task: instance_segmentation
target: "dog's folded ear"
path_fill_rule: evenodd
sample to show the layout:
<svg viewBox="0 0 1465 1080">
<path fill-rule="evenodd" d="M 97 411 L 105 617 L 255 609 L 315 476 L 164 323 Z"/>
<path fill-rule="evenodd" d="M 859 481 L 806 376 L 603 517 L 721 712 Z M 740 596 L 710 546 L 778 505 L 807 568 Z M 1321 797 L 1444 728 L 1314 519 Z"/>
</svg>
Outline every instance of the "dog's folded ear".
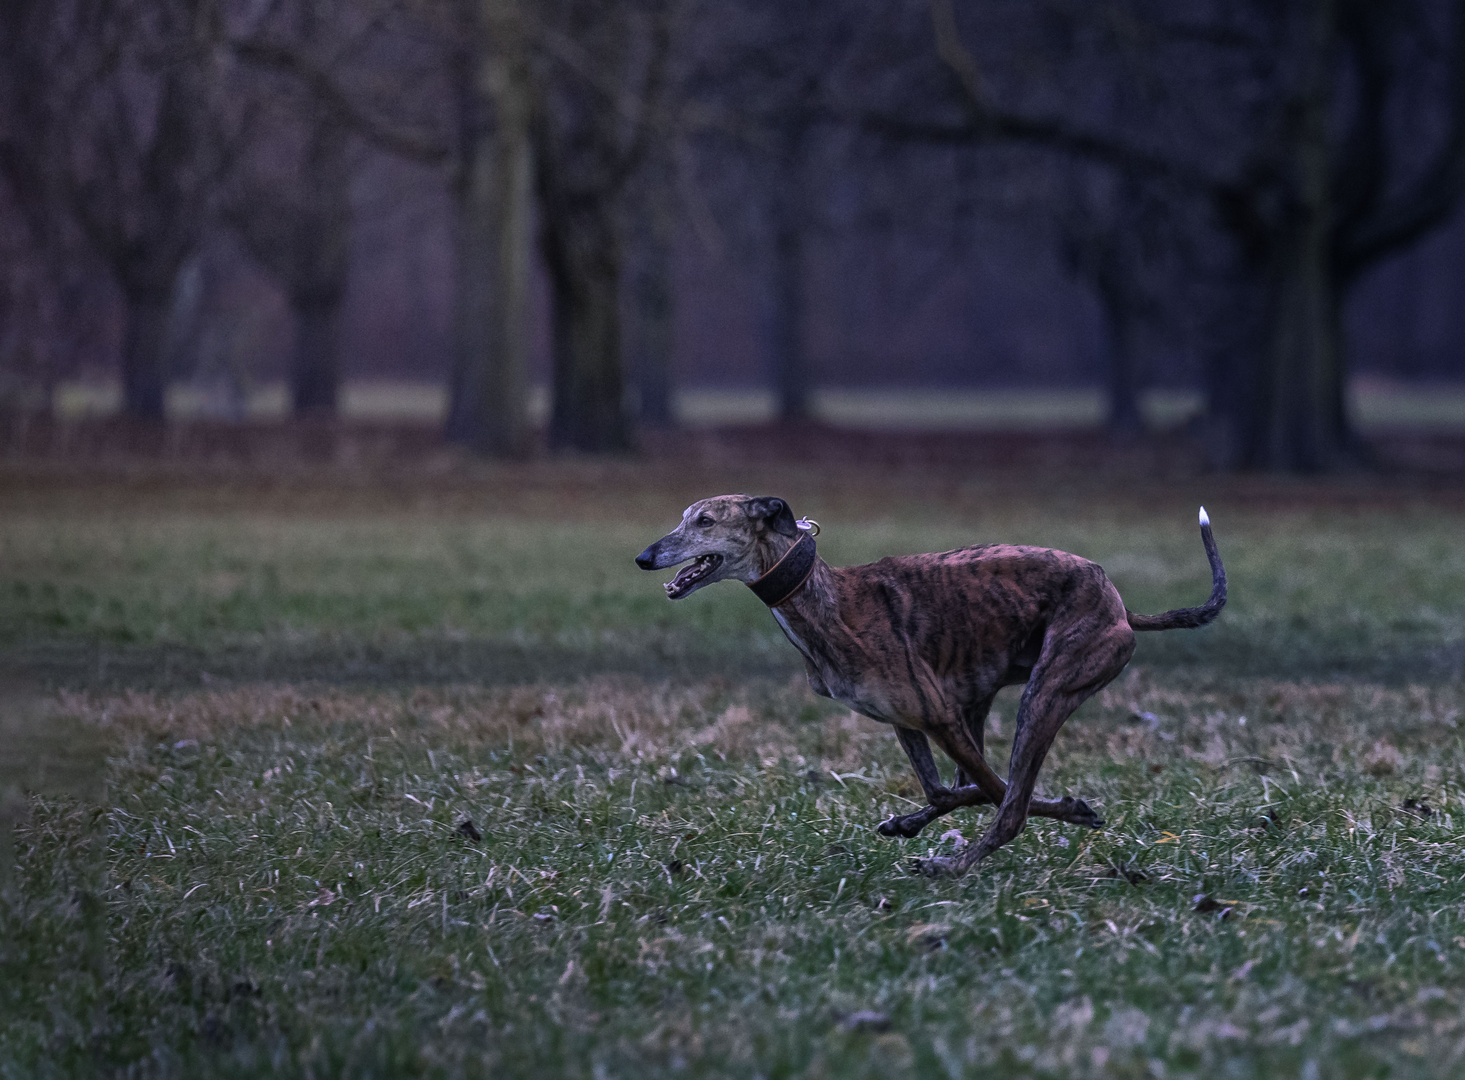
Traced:
<svg viewBox="0 0 1465 1080">
<path fill-rule="evenodd" d="M 765 520 L 769 526 L 780 534 L 791 537 L 798 535 L 798 529 L 788 504 L 780 498 L 772 497 L 759 497 L 750 500 L 745 506 L 746 514 L 754 520 Z"/>
</svg>

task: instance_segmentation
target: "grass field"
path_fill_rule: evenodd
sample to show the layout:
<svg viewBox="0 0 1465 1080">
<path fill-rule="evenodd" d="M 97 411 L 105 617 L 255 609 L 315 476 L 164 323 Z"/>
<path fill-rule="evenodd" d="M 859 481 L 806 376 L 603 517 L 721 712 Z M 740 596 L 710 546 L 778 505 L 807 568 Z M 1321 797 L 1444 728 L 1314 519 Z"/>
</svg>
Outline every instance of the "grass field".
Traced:
<svg viewBox="0 0 1465 1080">
<path fill-rule="evenodd" d="M 394 481 L 329 474 L 291 480 L 139 473 L 0 473 L 0 780 L 15 827 L 15 858 L 0 906 L 0 1076 L 1005 1076 L 1448 1077 L 1465 1070 L 1465 770 L 1458 725 L 1465 710 L 1465 499 L 1384 484 L 1284 485 L 1200 479 L 1165 486 L 908 475 L 570 462 Z M 835 564 L 996 539 L 1061 546 L 1101 561 L 1136 611 L 1200 602 L 1209 581 L 1193 515 L 1205 500 L 1232 580 L 1232 603 L 1213 628 L 1145 637 L 1132 668 L 1064 729 L 1042 777 L 1047 792 L 1082 794 L 1106 816 L 1101 833 L 1040 821 L 966 879 L 931 881 L 907 873 L 909 857 L 949 849 L 984 820 L 963 810 L 912 842 L 883 841 L 872 827 L 919 792 L 890 733 L 807 691 L 793 652 L 746 589 L 721 585 L 674 606 L 630 559 L 697 495 L 740 489 L 779 493 L 824 524 L 820 550 Z M 992 752 L 1002 762 L 1016 697 L 998 705 Z"/>
</svg>

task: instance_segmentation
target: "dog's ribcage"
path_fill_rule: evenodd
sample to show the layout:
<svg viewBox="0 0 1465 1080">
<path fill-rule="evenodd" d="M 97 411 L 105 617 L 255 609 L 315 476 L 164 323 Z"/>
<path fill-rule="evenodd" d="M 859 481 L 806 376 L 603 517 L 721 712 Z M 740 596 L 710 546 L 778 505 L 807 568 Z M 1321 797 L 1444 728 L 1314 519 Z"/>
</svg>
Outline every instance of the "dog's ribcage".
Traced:
<svg viewBox="0 0 1465 1080">
<path fill-rule="evenodd" d="M 930 555 L 881 559 L 878 563 L 832 571 L 830 583 L 839 591 L 834 609 L 812 614 L 797 599 L 788 610 L 771 609 L 779 626 L 805 659 L 811 688 L 875 720 L 909 726 L 922 723 L 924 710 L 937 703 L 929 694 L 914 693 L 915 669 L 925 670 L 935 682 L 925 684 L 947 708 L 989 696 L 1001 685 L 1023 680 L 1037 657 L 1045 625 L 1056 604 L 1079 593 L 1113 591 L 1099 566 L 1060 551 L 1004 545 L 987 545 Z"/>
</svg>

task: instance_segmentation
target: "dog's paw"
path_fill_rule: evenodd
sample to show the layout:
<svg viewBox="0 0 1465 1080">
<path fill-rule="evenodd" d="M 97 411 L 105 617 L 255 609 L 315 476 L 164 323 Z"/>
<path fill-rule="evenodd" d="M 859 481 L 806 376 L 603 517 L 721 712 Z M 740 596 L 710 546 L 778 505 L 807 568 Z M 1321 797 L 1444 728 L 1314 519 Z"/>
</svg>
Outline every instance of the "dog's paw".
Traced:
<svg viewBox="0 0 1465 1080">
<path fill-rule="evenodd" d="M 912 875 L 936 878 L 954 875 L 960 872 L 960 867 L 952 858 L 937 856 L 912 858 L 909 863 L 909 869 Z"/>
<path fill-rule="evenodd" d="M 1073 798 L 1065 798 L 1065 802 L 1070 802 L 1072 805 L 1069 816 L 1065 819 L 1072 823 L 1097 830 L 1103 828 L 1105 822 L 1084 800 Z"/>
<path fill-rule="evenodd" d="M 880 823 L 877 827 L 878 833 L 883 836 L 907 839 L 915 838 L 922 830 L 927 822 L 920 820 L 911 820 L 919 815 L 907 815 L 905 816 L 893 816 Z"/>
</svg>

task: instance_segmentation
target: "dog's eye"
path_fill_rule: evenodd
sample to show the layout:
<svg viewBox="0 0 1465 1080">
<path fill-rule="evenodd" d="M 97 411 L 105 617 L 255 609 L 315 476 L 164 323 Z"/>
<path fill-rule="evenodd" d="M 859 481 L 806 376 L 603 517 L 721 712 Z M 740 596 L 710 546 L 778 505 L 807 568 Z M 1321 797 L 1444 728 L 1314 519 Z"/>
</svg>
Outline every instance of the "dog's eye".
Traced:
<svg viewBox="0 0 1465 1080">
<path fill-rule="evenodd" d="M 696 522 L 697 525 L 702 528 L 709 528 L 714 524 L 714 520 L 709 516 L 704 514 L 699 517 Z"/>
</svg>

